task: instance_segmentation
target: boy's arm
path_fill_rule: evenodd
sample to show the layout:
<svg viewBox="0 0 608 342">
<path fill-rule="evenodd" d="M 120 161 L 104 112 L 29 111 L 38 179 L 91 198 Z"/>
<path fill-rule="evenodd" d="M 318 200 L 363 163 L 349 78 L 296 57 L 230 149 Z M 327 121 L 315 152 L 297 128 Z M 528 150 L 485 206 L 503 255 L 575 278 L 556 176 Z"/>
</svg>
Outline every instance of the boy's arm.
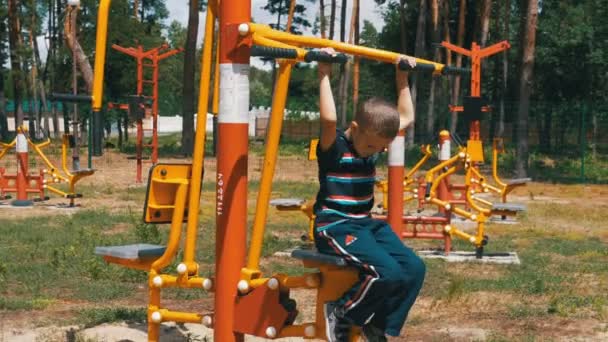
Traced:
<svg viewBox="0 0 608 342">
<path fill-rule="evenodd" d="M 399 128 L 400 130 L 404 129 L 413 123 L 414 119 L 414 109 L 409 86 L 408 79 L 408 72 L 400 70 L 397 66 L 396 81 L 398 96 L 397 110 L 398 110 L 400 117 L 400 124 Z M 416 63 L 415 59 L 410 57 L 400 56 L 395 63 L 398 65 L 401 60 L 405 61 L 413 67 L 414 67 Z"/>
<path fill-rule="evenodd" d="M 332 146 L 336 138 L 336 131 L 337 121 L 336 108 L 330 83 L 331 63 L 318 63 L 318 71 L 320 95 L 319 99 L 320 119 L 320 123 L 321 133 L 319 142 L 319 146 L 323 152 Z M 321 49 L 330 54 L 336 54 L 332 49 Z"/>
</svg>

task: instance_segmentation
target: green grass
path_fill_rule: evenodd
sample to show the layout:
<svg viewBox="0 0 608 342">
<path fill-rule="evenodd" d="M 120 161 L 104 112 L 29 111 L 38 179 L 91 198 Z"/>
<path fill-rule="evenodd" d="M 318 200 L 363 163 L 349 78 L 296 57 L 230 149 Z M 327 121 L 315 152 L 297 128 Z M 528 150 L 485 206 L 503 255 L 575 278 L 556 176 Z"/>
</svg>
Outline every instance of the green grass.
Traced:
<svg viewBox="0 0 608 342">
<path fill-rule="evenodd" d="M 534 324 L 520 326 L 522 322 L 570 320 L 605 320 L 608 316 L 608 266 L 608 249 L 601 228 L 605 220 L 605 206 L 577 205 L 576 200 L 572 204 L 531 202 L 528 216 L 521 217 L 521 225 L 507 227 L 489 224 L 486 228 L 490 239 L 485 252 L 517 251 L 522 265 L 451 264 L 438 260 L 426 260 L 427 274 L 421 297 L 431 301 L 433 307 L 461 313 L 461 306 L 474 307 L 477 299 L 487 297 L 507 300 L 484 306 L 481 310 L 489 309 L 487 320 L 500 319 L 525 329 L 514 335 L 499 327 L 493 329 L 487 341 L 532 341 L 542 334 Z M 136 308 L 123 307 L 126 300 L 146 297 L 147 273 L 107 264 L 92 252 L 95 246 L 116 245 L 139 242 L 166 243 L 169 226 L 142 224 L 140 209 L 121 209 L 79 210 L 69 217 L 60 215 L 14 219 L 4 215 L 0 221 L 0 311 L 44 310 L 63 302 L 75 301 L 87 308 L 76 316 L 77 323 L 88 326 L 115 321 L 143 322 L 145 318 L 145 300 Z M 275 273 L 298 275 L 315 270 L 305 268 L 296 260 L 271 257 L 275 252 L 301 245 L 300 236 L 308 231 L 308 222 L 303 214 L 296 212 L 279 212 L 270 207 L 263 246 L 262 270 L 265 276 Z M 196 256 L 202 276 L 214 276 L 215 248 L 214 183 L 206 182 L 203 187 Z M 280 181 L 273 184 L 272 198 L 287 197 L 313 198 L 318 187 L 312 183 Z M 188 289 L 169 289 L 163 292 L 163 298 L 174 300 L 200 300 L 211 296 L 204 291 Z M 106 190 L 119 201 L 143 201 L 145 188 L 131 189 L 127 192 L 117 187 Z M 426 326 L 434 319 L 416 315 L 407 323 L 413 326 Z M 249 183 L 249 203 L 255 203 L 259 182 L 253 181 Z M 455 250 L 474 250 L 468 242 L 456 238 L 453 242 Z M 480 313 L 463 310 L 459 320 L 476 319 Z M 248 232 L 251 228 L 256 205 L 249 205 Z M 182 257 L 181 251 L 166 271 L 171 274 Z M 84 191 L 99 191 L 91 186 Z"/>
<path fill-rule="evenodd" d="M 79 322 L 86 327 L 90 327 L 105 323 L 124 321 L 130 323 L 142 323 L 146 321 L 147 315 L 146 310 L 142 308 L 131 308 L 120 307 L 116 308 L 105 308 L 85 309 L 79 312 Z"/>
</svg>

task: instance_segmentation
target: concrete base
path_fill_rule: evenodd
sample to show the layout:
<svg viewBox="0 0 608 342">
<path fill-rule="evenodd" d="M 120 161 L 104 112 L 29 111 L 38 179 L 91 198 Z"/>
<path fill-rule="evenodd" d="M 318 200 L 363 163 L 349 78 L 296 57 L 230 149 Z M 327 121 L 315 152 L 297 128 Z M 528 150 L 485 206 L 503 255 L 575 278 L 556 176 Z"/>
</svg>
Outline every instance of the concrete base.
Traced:
<svg viewBox="0 0 608 342">
<path fill-rule="evenodd" d="M 33 206 L 34 202 L 31 200 L 13 200 L 11 203 L 12 206 L 17 207 L 29 207 Z"/>
<path fill-rule="evenodd" d="M 16 206 L 11 203 L 13 202 L 0 202 L 0 208 L 7 209 L 30 209 L 34 207 L 33 205 L 25 206 Z"/>
<path fill-rule="evenodd" d="M 448 262 L 477 262 L 484 263 L 507 264 L 515 264 L 519 265 L 520 261 L 516 252 L 494 253 L 485 253 L 481 259 L 476 259 L 475 252 L 461 251 L 452 251 L 446 256 L 443 251 L 431 250 L 416 251 L 418 255 L 423 258 L 434 259 L 442 259 Z"/>
</svg>

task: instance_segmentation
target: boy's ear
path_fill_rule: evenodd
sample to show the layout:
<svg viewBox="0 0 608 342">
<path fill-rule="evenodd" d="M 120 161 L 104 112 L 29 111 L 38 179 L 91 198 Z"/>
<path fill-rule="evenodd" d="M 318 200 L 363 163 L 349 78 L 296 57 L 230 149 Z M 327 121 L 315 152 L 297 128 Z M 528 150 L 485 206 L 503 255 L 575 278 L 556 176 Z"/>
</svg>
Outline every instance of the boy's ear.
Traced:
<svg viewBox="0 0 608 342">
<path fill-rule="evenodd" d="M 350 126 L 351 131 L 355 132 L 356 130 L 357 132 L 358 127 L 358 123 L 355 121 L 351 121 Z"/>
</svg>

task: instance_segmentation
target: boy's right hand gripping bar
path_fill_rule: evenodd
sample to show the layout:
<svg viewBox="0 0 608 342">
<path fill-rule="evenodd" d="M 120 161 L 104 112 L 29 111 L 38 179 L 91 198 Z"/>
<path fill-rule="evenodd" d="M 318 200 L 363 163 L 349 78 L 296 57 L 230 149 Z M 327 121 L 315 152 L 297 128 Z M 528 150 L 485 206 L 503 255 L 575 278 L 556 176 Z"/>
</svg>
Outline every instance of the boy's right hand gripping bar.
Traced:
<svg viewBox="0 0 608 342">
<path fill-rule="evenodd" d="M 316 62 L 332 63 L 343 64 L 347 62 L 347 57 L 345 54 L 339 53 L 334 56 L 322 51 L 316 50 L 311 50 L 306 53 L 305 58 L 306 62 L 318 61 Z"/>
<path fill-rule="evenodd" d="M 406 61 L 401 60 L 398 65 L 400 70 L 410 70 L 420 72 L 435 72 L 435 65 L 428 63 L 416 63 L 415 67 L 411 67 Z M 450 74 L 459 74 L 463 75 L 470 74 L 471 70 L 469 69 L 450 66 L 443 66 L 441 73 L 445 75 Z"/>
</svg>

